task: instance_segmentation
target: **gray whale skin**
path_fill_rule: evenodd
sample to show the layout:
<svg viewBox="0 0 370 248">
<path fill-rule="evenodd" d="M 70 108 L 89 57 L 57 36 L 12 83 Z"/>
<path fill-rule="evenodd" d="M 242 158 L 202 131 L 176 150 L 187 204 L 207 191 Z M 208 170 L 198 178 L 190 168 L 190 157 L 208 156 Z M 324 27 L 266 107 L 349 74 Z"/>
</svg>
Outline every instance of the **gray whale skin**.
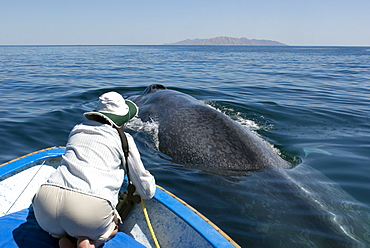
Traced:
<svg viewBox="0 0 370 248">
<path fill-rule="evenodd" d="M 255 134 L 247 130 L 239 124 L 224 114 L 202 103 L 191 96 L 177 91 L 168 89 L 162 85 L 154 84 L 147 87 L 141 96 L 137 97 L 134 101 L 139 107 L 139 118 L 143 121 L 156 121 L 159 125 L 158 137 L 160 151 L 169 156 L 176 162 L 188 165 L 216 168 L 229 170 L 258 171 L 275 166 L 279 166 L 285 168 L 291 168 L 291 165 L 280 157 L 276 152 Z"/>
</svg>

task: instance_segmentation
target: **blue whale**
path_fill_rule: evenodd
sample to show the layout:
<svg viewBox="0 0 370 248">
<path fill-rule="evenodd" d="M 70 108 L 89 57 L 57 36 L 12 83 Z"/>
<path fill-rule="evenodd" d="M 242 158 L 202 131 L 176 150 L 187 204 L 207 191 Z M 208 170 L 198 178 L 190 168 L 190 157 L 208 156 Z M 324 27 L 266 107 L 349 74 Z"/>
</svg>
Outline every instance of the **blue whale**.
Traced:
<svg viewBox="0 0 370 248">
<path fill-rule="evenodd" d="M 269 146 L 255 134 L 247 130 L 229 117 L 186 94 L 173 90 L 168 89 L 162 85 L 154 84 L 147 87 L 141 96 L 137 97 L 134 101 L 140 108 L 139 117 L 143 122 L 152 121 L 156 121 L 159 125 L 158 137 L 160 151 L 172 158 L 174 162 L 189 165 L 240 171 L 259 171 L 270 167 L 279 166 L 285 168 L 290 168 L 291 166 L 288 162 L 284 160 Z"/>
<path fill-rule="evenodd" d="M 370 241 L 369 231 L 370 221 L 370 209 L 367 205 L 360 203 L 324 175 L 306 164 L 302 163 L 291 169 L 291 165 L 280 157 L 277 153 L 260 138 L 225 115 L 188 95 L 157 84 L 149 86 L 139 97 L 132 98 L 140 108 L 139 117 L 144 122 L 154 121 L 158 123 L 158 130 L 159 150 L 172 158 L 174 162 L 197 167 L 205 171 L 221 176 L 209 177 L 205 180 L 211 185 L 220 185 L 225 186 L 214 188 L 223 200 L 223 204 L 229 204 L 241 210 L 233 217 L 237 220 L 242 212 L 247 223 L 240 224 L 240 228 L 254 237 L 268 235 L 290 238 L 272 239 L 271 243 L 261 244 L 261 238 L 256 240 L 255 247 L 276 247 L 280 244 L 285 247 L 369 247 Z M 257 170 L 261 173 L 248 173 L 248 179 L 238 181 L 236 185 L 233 180 L 223 180 L 225 176 L 236 175 L 243 177 L 241 171 L 253 172 Z M 204 191 L 195 193 L 194 199 L 203 197 Z M 325 152 L 321 150 L 308 149 L 306 154 L 314 152 Z M 237 194 L 230 195 L 230 189 L 239 189 Z M 211 186 L 209 190 L 214 190 Z"/>
</svg>

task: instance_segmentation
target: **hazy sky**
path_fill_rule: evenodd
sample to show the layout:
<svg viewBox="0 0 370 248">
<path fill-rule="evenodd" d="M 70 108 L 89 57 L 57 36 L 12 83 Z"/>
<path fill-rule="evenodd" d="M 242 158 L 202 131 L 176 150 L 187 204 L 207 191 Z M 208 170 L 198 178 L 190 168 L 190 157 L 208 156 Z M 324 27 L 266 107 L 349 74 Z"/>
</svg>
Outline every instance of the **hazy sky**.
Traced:
<svg viewBox="0 0 370 248">
<path fill-rule="evenodd" d="M 0 0 L 0 45 L 143 45 L 159 45 L 178 41 L 190 38 L 210 38 L 219 36 L 242 37 L 275 40 L 290 45 L 317 45 L 370 46 L 370 0 L 191 0 L 37 0 Z"/>
</svg>

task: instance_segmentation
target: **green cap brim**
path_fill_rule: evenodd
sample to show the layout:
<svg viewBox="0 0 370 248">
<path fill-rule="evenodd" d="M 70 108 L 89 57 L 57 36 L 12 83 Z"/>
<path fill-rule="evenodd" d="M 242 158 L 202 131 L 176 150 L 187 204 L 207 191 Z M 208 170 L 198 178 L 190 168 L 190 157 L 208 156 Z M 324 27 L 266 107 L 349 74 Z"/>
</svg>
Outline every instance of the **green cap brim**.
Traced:
<svg viewBox="0 0 370 248">
<path fill-rule="evenodd" d="M 110 113 L 101 112 L 95 111 L 84 113 L 84 116 L 88 119 L 93 119 L 88 117 L 91 115 L 98 115 L 103 117 L 108 120 L 111 124 L 119 128 L 120 127 L 125 123 L 137 115 L 138 111 L 138 106 L 137 108 L 136 104 L 129 100 L 125 100 L 125 101 L 129 108 L 129 110 L 127 114 L 123 116 L 118 115 Z"/>
</svg>

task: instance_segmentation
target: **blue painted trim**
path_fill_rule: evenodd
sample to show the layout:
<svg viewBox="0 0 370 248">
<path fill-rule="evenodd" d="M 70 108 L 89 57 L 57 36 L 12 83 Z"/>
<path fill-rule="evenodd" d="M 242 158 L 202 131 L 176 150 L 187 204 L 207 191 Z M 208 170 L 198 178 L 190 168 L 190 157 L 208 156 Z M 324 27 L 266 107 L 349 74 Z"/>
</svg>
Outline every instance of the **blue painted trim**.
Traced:
<svg viewBox="0 0 370 248">
<path fill-rule="evenodd" d="M 161 189 L 157 188 L 154 198 L 168 208 L 178 216 L 181 218 L 191 226 L 206 239 L 215 247 L 224 248 L 231 247 L 235 247 L 221 234 L 213 227 L 197 214 L 192 210 L 182 203 Z"/>
<path fill-rule="evenodd" d="M 38 152 L 27 155 L 19 159 L 6 164 L 2 166 L 0 166 L 0 178 L 7 175 L 12 173 L 20 169 L 37 161 L 43 160 L 43 159 L 60 157 L 65 152 L 65 148 L 55 147 L 57 148 L 54 148 L 42 150 Z"/>
</svg>

